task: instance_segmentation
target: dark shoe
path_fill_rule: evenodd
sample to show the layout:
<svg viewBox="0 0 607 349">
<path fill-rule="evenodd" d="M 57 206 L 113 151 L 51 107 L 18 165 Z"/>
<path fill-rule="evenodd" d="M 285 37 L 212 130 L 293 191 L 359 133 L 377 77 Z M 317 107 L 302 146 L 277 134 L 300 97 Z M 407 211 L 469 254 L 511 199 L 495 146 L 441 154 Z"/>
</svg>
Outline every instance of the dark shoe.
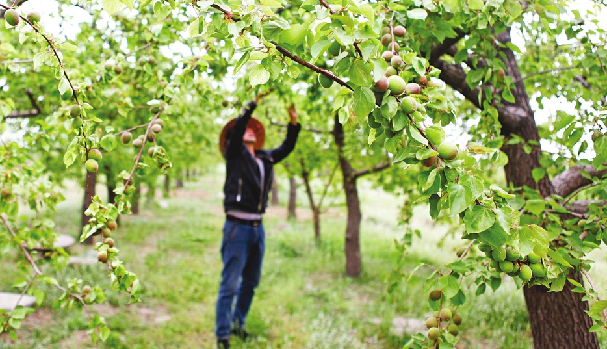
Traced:
<svg viewBox="0 0 607 349">
<path fill-rule="evenodd" d="M 229 349 L 229 339 L 218 339 L 217 344 L 218 348 L 221 349 Z"/>
<path fill-rule="evenodd" d="M 244 341 L 246 341 L 249 336 L 248 332 L 246 330 L 242 329 L 233 328 L 230 333 L 237 336 Z"/>
</svg>

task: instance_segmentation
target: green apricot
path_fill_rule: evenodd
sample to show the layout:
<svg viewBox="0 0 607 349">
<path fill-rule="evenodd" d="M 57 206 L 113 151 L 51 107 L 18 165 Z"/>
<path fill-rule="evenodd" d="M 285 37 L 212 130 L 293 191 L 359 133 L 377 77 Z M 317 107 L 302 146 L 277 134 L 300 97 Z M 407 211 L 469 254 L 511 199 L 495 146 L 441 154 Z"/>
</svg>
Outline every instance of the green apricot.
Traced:
<svg viewBox="0 0 607 349">
<path fill-rule="evenodd" d="M 453 317 L 453 321 L 456 325 L 460 326 L 462 322 L 462 318 L 460 314 L 455 314 Z"/>
<path fill-rule="evenodd" d="M 421 88 L 419 84 L 415 83 L 408 83 L 406 87 L 406 90 L 407 94 L 420 94 L 421 92 Z"/>
<path fill-rule="evenodd" d="M 98 168 L 98 164 L 96 160 L 92 159 L 88 159 L 85 163 L 85 167 L 87 171 L 92 173 L 97 172 Z"/>
<path fill-rule="evenodd" d="M 506 250 L 502 247 L 498 247 L 500 248 L 495 249 L 492 251 L 492 255 L 493 259 L 499 262 L 503 262 L 505 260 L 506 256 Z"/>
<path fill-rule="evenodd" d="M 153 126 L 152 124 L 151 130 L 155 133 L 160 133 L 162 130 L 162 126 L 158 124 L 154 124 Z"/>
<path fill-rule="evenodd" d="M 110 230 L 114 230 L 117 229 L 117 225 L 116 221 L 112 220 L 108 220 L 106 223 L 106 225 Z"/>
<path fill-rule="evenodd" d="M 430 300 L 435 301 L 439 300 L 442 296 L 442 291 L 440 290 L 434 290 L 430 292 L 429 297 Z"/>
<path fill-rule="evenodd" d="M 514 264 L 510 261 L 503 261 L 499 263 L 499 266 L 501 271 L 506 273 L 510 273 L 514 271 Z"/>
<path fill-rule="evenodd" d="M 389 88 L 389 84 L 388 79 L 384 76 L 383 76 L 376 82 L 374 86 L 374 90 L 378 92 L 384 92 Z"/>
<path fill-rule="evenodd" d="M 447 308 L 444 308 L 440 310 L 440 317 L 442 321 L 448 321 L 452 318 L 452 314 L 451 310 Z"/>
<path fill-rule="evenodd" d="M 458 326 L 455 324 L 451 324 L 447 327 L 447 331 L 453 335 L 453 336 L 457 336 L 459 331 L 458 330 Z"/>
<path fill-rule="evenodd" d="M 34 24 L 40 21 L 41 17 L 39 13 L 35 11 L 33 11 L 27 14 L 27 19 L 33 24 Z"/>
<path fill-rule="evenodd" d="M 434 311 L 433 314 L 434 317 L 438 319 L 439 317 L 440 319 L 440 312 L 438 311 Z"/>
<path fill-rule="evenodd" d="M 10 9 L 5 12 L 5 19 L 8 24 L 12 26 L 17 26 L 19 23 L 20 19 L 19 15 L 17 11 L 13 9 Z"/>
<path fill-rule="evenodd" d="M 493 259 L 491 259 L 489 265 L 491 268 L 498 269 L 499 267 L 499 262 L 498 262 Z"/>
<path fill-rule="evenodd" d="M 108 258 L 107 251 L 103 250 L 104 251 L 99 251 L 97 255 L 97 259 L 99 262 L 106 263 Z"/>
<path fill-rule="evenodd" d="M 323 88 L 327 88 L 331 87 L 334 81 L 328 77 L 322 74 L 319 74 L 318 76 L 318 80 L 321 86 L 325 87 Z"/>
<path fill-rule="evenodd" d="M 154 153 L 156 149 L 156 148 L 157 147 L 153 146 L 149 148 L 148 151 L 148 155 L 151 157 L 153 157 Z"/>
<path fill-rule="evenodd" d="M 434 327 L 438 327 L 438 322 L 437 318 L 433 317 L 428 317 L 426 321 L 426 327 L 429 329 Z"/>
<path fill-rule="evenodd" d="M 390 61 L 392 67 L 396 68 L 394 69 L 399 69 L 404 63 L 403 58 L 398 55 L 393 55 Z"/>
<path fill-rule="evenodd" d="M 102 153 L 97 149 L 91 149 L 88 151 L 88 155 L 89 159 L 100 160 L 102 159 Z"/>
<path fill-rule="evenodd" d="M 445 137 L 445 133 L 443 129 L 439 126 L 437 125 L 431 125 L 425 129 L 425 133 L 426 137 L 430 143 L 434 145 L 435 147 L 439 145 L 443 142 Z M 489 251 L 491 250 L 491 246 L 484 244 L 480 244 L 488 247 Z"/>
<path fill-rule="evenodd" d="M 485 253 L 491 253 L 492 249 L 490 245 L 489 244 L 481 243 L 478 247 L 480 251 L 481 251 Z M 430 128 L 429 126 L 428 130 Z M 426 134 L 428 135 L 427 132 Z M 438 143 L 440 143 L 439 141 Z M 433 143 L 434 145 L 434 142 Z"/>
<path fill-rule="evenodd" d="M 382 35 L 381 41 L 382 45 L 387 46 L 392 42 L 392 35 L 389 33 Z"/>
<path fill-rule="evenodd" d="M 518 252 L 511 249 L 507 249 L 506 252 L 506 259 L 510 261 L 516 261 L 520 259 L 521 257 L 519 253 Z"/>
<path fill-rule="evenodd" d="M 444 142 L 438 146 L 437 150 L 441 158 L 448 161 L 452 160 L 456 158 L 458 154 L 458 150 L 454 143 L 448 142 Z M 504 259 L 505 257 L 505 249 L 504 251 Z"/>
<path fill-rule="evenodd" d="M 438 339 L 440 335 L 440 332 L 438 328 L 437 327 L 433 327 L 428 330 L 427 335 L 430 340 L 434 341 Z"/>
<path fill-rule="evenodd" d="M 165 123 L 164 122 L 161 118 L 157 118 L 154 122 L 154 124 L 157 124 L 161 126 L 162 127 L 164 127 Z"/>
<path fill-rule="evenodd" d="M 406 86 L 405 82 L 400 76 L 396 75 L 388 76 L 389 88 L 393 95 L 398 95 L 402 94 L 405 90 Z"/>
<path fill-rule="evenodd" d="M 417 109 L 417 104 L 416 100 L 412 97 L 408 96 L 401 99 L 401 110 L 406 114 L 410 114 L 416 111 Z"/>
<path fill-rule="evenodd" d="M 329 47 L 328 47 L 327 51 L 330 55 L 334 56 L 338 56 L 340 53 L 342 47 L 341 46 L 338 41 L 333 41 Z"/>
<path fill-rule="evenodd" d="M 139 138 L 136 139 L 132 141 L 134 142 L 132 143 L 134 147 L 138 148 L 142 146 L 143 142 L 143 140 Z"/>
<path fill-rule="evenodd" d="M 11 196 L 12 195 L 12 191 L 8 188 L 2 188 L 0 191 L 0 196 L 4 198 L 7 198 Z"/>
<path fill-rule="evenodd" d="M 523 264 L 518 274 L 522 281 L 530 281 L 533 275 L 532 269 L 527 265 Z"/>
<path fill-rule="evenodd" d="M 81 106 L 76 104 L 71 106 L 70 109 L 69 113 L 72 118 L 75 118 L 81 115 L 82 109 L 82 107 Z"/>
<path fill-rule="evenodd" d="M 546 268 L 542 264 L 538 263 L 534 264 L 531 264 L 530 267 L 534 276 L 540 278 L 542 278 L 546 276 L 547 274 Z"/>
<path fill-rule="evenodd" d="M 424 166 L 429 167 L 433 166 L 433 165 L 437 162 L 438 158 L 437 156 L 433 156 L 423 160 L 422 163 Z M 461 255 L 458 256 L 461 257 Z M 459 253 L 459 250 L 458 251 Z"/>
<path fill-rule="evenodd" d="M 390 27 L 384 27 L 383 29 L 382 27 L 381 34 L 387 34 L 391 32 L 391 31 Z"/>
<path fill-rule="evenodd" d="M 397 74 L 397 72 L 395 68 L 389 65 L 386 71 L 385 76 L 389 78 L 389 77 Z"/>
<path fill-rule="evenodd" d="M 132 135 L 129 131 L 122 133 L 121 140 L 123 144 L 127 144 L 131 141 L 132 137 Z"/>
<path fill-rule="evenodd" d="M 65 101 L 66 101 L 70 100 L 73 96 L 73 91 L 71 88 L 67 90 L 66 89 L 65 93 L 61 94 L 61 99 Z"/>
<path fill-rule="evenodd" d="M 406 32 L 406 29 L 401 25 L 394 27 L 393 30 L 394 35 L 400 37 L 404 37 Z"/>
<path fill-rule="evenodd" d="M 532 252 L 527 256 L 528 261 L 533 264 L 539 263 L 541 259 L 542 258 L 538 255 Z"/>
<path fill-rule="evenodd" d="M 382 54 L 382 58 L 387 61 L 391 61 L 394 55 L 392 52 L 393 51 L 384 51 Z"/>
<path fill-rule="evenodd" d="M 388 48 L 393 51 L 396 52 L 398 52 L 400 50 L 400 46 L 397 42 L 391 43 L 393 42 L 389 43 Z"/>
</svg>

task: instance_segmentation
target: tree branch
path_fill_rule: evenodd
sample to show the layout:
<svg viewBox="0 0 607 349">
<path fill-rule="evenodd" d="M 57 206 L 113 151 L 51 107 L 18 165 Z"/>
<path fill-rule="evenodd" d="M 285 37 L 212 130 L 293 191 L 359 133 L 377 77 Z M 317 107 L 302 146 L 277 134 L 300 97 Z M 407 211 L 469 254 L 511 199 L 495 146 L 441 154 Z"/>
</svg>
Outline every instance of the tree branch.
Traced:
<svg viewBox="0 0 607 349">
<path fill-rule="evenodd" d="M 354 174 L 355 178 L 356 178 L 369 174 L 381 171 L 391 166 L 391 163 L 382 163 L 368 169 L 357 171 Z"/>
<path fill-rule="evenodd" d="M 575 201 L 571 202 L 566 205 L 563 205 L 565 208 L 574 213 L 584 214 L 588 212 L 588 207 L 593 204 L 598 204 L 599 206 L 603 206 L 607 204 L 607 201 L 593 200 L 582 200 L 580 201 Z"/>
<path fill-rule="evenodd" d="M 325 0 L 320 0 L 320 4 L 328 9 L 331 14 L 335 14 L 335 11 L 332 10 L 329 5 Z"/>
<path fill-rule="evenodd" d="M 592 87 L 585 78 L 586 77 L 580 76 L 576 76 L 575 75 L 574 80 L 580 82 L 585 88 L 589 89 L 593 88 Z M 607 103 L 607 98 L 604 96 L 603 96 L 600 101 L 602 105 L 606 105 Z"/>
<path fill-rule="evenodd" d="M 327 130 L 313 129 L 315 128 L 308 127 L 304 127 L 303 129 L 310 132 L 322 134 L 330 134 L 331 132 Z M 288 124 L 284 123 L 277 122 L 271 119 L 268 120 L 270 120 L 270 124 L 273 125 L 283 127 L 288 127 Z"/>
<path fill-rule="evenodd" d="M 600 178 L 607 174 L 607 169 L 605 170 L 597 171 L 591 164 L 586 166 L 575 166 L 554 177 L 551 181 L 557 195 L 562 197 L 566 197 L 573 193 L 577 189 L 586 185 L 593 183 L 593 181 L 584 177 L 580 171 L 582 170 L 588 173 L 592 177 L 598 177 Z"/>
<path fill-rule="evenodd" d="M 521 81 L 534 76 L 539 75 L 555 72 L 564 71 L 580 68 L 579 66 L 569 66 L 565 67 L 550 69 L 540 71 L 532 73 L 520 78 L 521 79 L 516 81 Z"/>
</svg>

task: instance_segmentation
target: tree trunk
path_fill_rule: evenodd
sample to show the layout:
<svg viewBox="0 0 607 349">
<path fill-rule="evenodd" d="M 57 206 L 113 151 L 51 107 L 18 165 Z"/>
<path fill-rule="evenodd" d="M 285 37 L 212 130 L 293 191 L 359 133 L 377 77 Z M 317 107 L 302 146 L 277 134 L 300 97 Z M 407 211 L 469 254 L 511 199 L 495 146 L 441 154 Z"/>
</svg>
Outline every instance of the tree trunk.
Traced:
<svg viewBox="0 0 607 349">
<path fill-rule="evenodd" d="M 148 189 L 146 193 L 146 204 L 145 202 L 146 207 L 150 207 L 150 205 L 154 203 L 156 195 L 156 177 L 152 177 L 154 178 L 149 179 L 146 183 Z"/>
<path fill-rule="evenodd" d="M 535 349 L 600 349 L 596 333 L 590 333 L 589 329 L 592 325 L 592 321 L 584 311 L 589 309 L 587 302 L 582 300 L 582 295 L 570 291 L 573 286 L 567 282 L 562 292 L 547 292 L 546 288 L 542 286 L 524 287 L 524 294 L 529 314 Z M 515 98 L 515 103 L 503 102 L 506 108 L 511 108 L 518 111 L 518 120 L 516 128 L 502 127 L 502 134 L 508 136 L 515 134 L 523 137 L 525 141 L 539 141 L 539 135 L 527 94 L 514 54 L 508 47 L 501 49 L 507 58 L 503 60 L 508 68 L 508 74 L 517 82 L 513 91 Z M 515 187 L 521 187 L 525 185 L 538 190 L 545 197 L 553 194 L 554 189 L 547 176 L 537 183 L 533 180 L 532 173 L 533 168 L 541 167 L 540 162 L 541 149 L 535 146 L 529 155 L 521 148 L 504 148 L 503 151 L 509 156 L 509 161 L 505 168 L 507 182 Z M 506 31 L 498 35 L 498 40 L 504 44 L 510 41 L 510 32 Z M 572 271 L 569 276 L 582 283 L 582 277 L 579 271 Z M 511 125 L 505 119 L 508 115 L 500 115 L 500 121 L 506 121 L 501 124 Z"/>
<path fill-rule="evenodd" d="M 185 176 L 187 181 L 190 181 L 191 177 L 190 179 L 190 172 L 189 168 L 186 168 L 186 174 Z"/>
<path fill-rule="evenodd" d="M 177 171 L 177 177 L 175 180 L 175 187 L 176 189 L 183 188 L 183 171 Z"/>
<path fill-rule="evenodd" d="M 170 178 L 169 174 L 166 174 L 164 177 L 164 188 L 163 197 L 167 198 L 170 197 Z"/>
<path fill-rule="evenodd" d="M 82 210 L 81 227 L 80 232 L 78 236 L 82 234 L 83 229 L 89 222 L 90 217 L 84 214 L 92 202 L 92 199 L 96 194 L 97 172 L 89 173 L 91 172 L 86 172 L 84 184 L 84 193 Z M 84 240 L 84 244 L 93 245 L 94 243 L 94 237 L 92 236 Z"/>
<path fill-rule="evenodd" d="M 362 262 L 360 248 L 360 232 L 361 214 L 360 203 L 356 183 L 357 178 L 354 170 L 350 163 L 343 155 L 344 137 L 342 125 L 339 123 L 338 114 L 335 115 L 333 135 L 338 149 L 340 166 L 343 178 L 343 184 L 346 197 L 347 211 L 347 223 L 345 237 L 346 275 L 353 277 L 358 277 L 362 269 Z"/>
<path fill-rule="evenodd" d="M 271 200 L 272 206 L 278 206 L 279 204 L 278 186 L 277 184 L 275 172 L 273 172 L 272 186 L 271 191 L 272 195 L 272 199 Z"/>
<path fill-rule="evenodd" d="M 104 166 L 104 170 L 106 177 L 106 183 L 108 194 L 108 203 L 115 203 L 116 198 L 117 194 L 113 191 L 116 189 L 116 180 L 115 175 L 112 171 L 110 164 L 105 164 Z M 120 223 L 120 216 L 119 214 L 115 222 Z"/>
<path fill-rule="evenodd" d="M 302 172 L 302 177 L 308 198 L 310 207 L 311 211 L 312 209 L 314 227 L 315 239 L 316 244 L 320 246 L 321 242 L 320 226 L 319 222 L 320 218 L 319 214 L 320 210 L 315 203 L 313 193 L 311 187 L 309 178 L 309 174 L 305 167 L 303 160 L 301 160 Z"/>
<path fill-rule="evenodd" d="M 140 210 L 141 184 L 140 186 L 141 182 L 140 180 L 135 180 L 135 178 L 132 179 L 132 180 L 135 187 L 135 191 L 133 194 L 131 204 L 131 210 L 132 214 L 139 214 Z"/>
<path fill-rule="evenodd" d="M 290 192 L 288 206 L 288 212 L 287 219 L 296 219 L 296 193 L 297 195 L 296 188 L 296 182 L 295 178 L 291 175 L 289 178 L 290 188 Z"/>
</svg>

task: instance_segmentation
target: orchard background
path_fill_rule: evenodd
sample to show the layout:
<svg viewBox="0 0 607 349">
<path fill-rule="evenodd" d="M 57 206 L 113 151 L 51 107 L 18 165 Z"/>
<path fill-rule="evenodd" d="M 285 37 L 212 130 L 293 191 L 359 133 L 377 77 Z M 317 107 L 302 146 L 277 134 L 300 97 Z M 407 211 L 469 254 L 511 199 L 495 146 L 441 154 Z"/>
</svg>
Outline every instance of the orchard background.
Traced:
<svg viewBox="0 0 607 349">
<path fill-rule="evenodd" d="M 56 346 L 68 329 L 87 329 L 92 343 L 110 347 L 168 347 L 167 338 L 183 347 L 212 343 L 212 308 L 218 270 L 217 248 L 220 220 L 221 157 L 216 144 L 220 128 L 257 93 L 271 91 L 254 114 L 266 125 L 269 146 L 284 133 L 287 106 L 295 104 L 304 127 L 297 148 L 278 171 L 276 197 L 289 192 L 285 216 L 296 218 L 297 192 L 310 210 L 310 221 L 269 221 L 276 239 L 267 261 L 270 280 L 252 322 L 260 335 L 257 341 L 242 347 L 379 347 L 438 348 L 471 347 L 599 348 L 607 326 L 604 273 L 600 273 L 601 245 L 606 242 L 604 206 L 607 147 L 605 116 L 606 59 L 603 2 L 484 0 L 457 1 L 205 1 L 149 0 L 55 1 L 57 11 L 48 11 L 35 0 L 17 0 L 1 3 L 5 28 L 0 32 L 2 141 L 0 146 L 2 289 L 34 296 L 42 309 L 22 308 L 0 312 L 3 346 L 37 346 L 36 337 Z M 52 247 L 58 233 L 73 235 L 89 250 L 95 250 L 96 267 L 75 268 L 64 249 Z M 57 312 L 64 334 L 27 332 L 20 338 L 21 325 L 47 306 Z M 385 327 L 386 319 L 400 313 L 423 319 L 423 325 L 398 335 Z M 155 302 L 171 320 L 127 321 L 138 305 Z M 492 296 L 503 306 L 489 337 L 478 329 L 490 324 L 477 307 Z M 156 187 L 164 184 L 164 196 L 174 196 L 157 208 L 139 206 L 156 201 Z M 364 305 L 370 305 L 375 321 L 365 322 Z M 146 329 L 161 325 L 163 336 Z M 171 321 L 192 316 L 198 320 L 175 323 Z"/>
</svg>

